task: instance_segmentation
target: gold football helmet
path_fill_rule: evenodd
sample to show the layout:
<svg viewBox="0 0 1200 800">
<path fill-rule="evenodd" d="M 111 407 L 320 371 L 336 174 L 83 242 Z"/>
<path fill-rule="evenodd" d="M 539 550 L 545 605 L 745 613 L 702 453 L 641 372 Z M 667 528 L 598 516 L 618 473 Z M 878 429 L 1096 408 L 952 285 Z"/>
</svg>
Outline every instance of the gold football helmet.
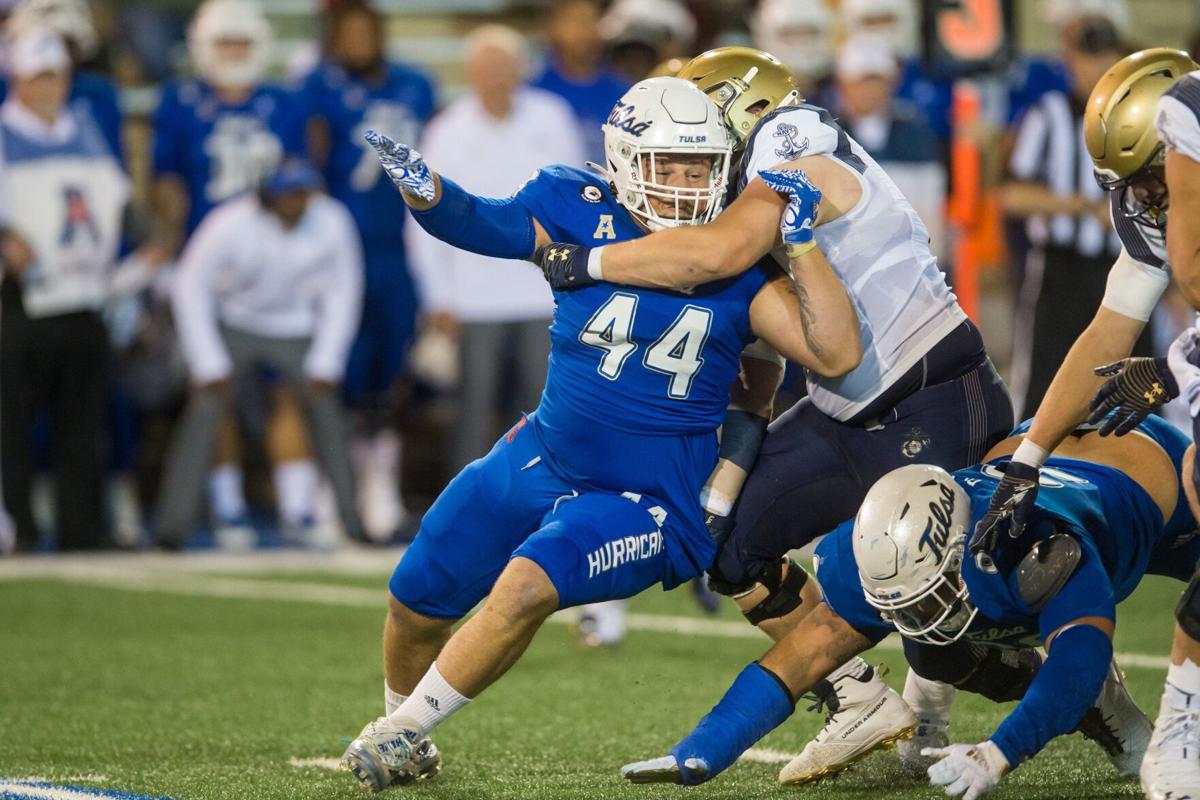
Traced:
<svg viewBox="0 0 1200 800">
<path fill-rule="evenodd" d="M 1121 204 L 1125 216 L 1141 224 L 1161 228 L 1165 223 L 1161 204 L 1166 196 L 1166 187 L 1159 169 L 1165 160 L 1165 151 L 1157 135 L 1154 122 L 1158 100 L 1180 77 L 1199 68 L 1186 52 L 1168 48 L 1152 48 L 1135 53 L 1119 61 L 1099 80 L 1088 100 L 1084 116 L 1084 138 L 1094 165 L 1096 180 L 1105 191 L 1122 191 Z"/>
<path fill-rule="evenodd" d="M 741 147 L 761 117 L 777 107 L 793 104 L 802 98 L 791 70 L 773 56 L 763 51 L 743 46 L 728 46 L 707 51 L 689 61 L 677 75 L 681 78 L 690 80 L 709 96 L 721 110 L 722 117 Z"/>
</svg>

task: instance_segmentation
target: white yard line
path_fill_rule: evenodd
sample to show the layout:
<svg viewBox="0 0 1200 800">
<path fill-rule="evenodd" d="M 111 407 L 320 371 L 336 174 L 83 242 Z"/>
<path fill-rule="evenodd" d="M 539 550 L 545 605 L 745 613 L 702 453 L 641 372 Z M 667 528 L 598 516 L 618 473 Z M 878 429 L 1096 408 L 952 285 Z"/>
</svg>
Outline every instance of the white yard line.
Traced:
<svg viewBox="0 0 1200 800">
<path fill-rule="evenodd" d="M 750 748 L 743 753 L 739 758 L 740 761 L 747 761 L 766 764 L 776 764 L 787 763 L 797 757 L 797 754 L 788 753 L 764 748 Z"/>
<path fill-rule="evenodd" d="M 313 582 L 267 580 L 248 577 L 217 577 L 201 574 L 205 570 L 232 571 L 233 565 L 248 559 L 260 571 L 300 571 L 333 569 L 358 574 L 380 574 L 381 569 L 389 569 L 398 556 L 397 551 L 360 550 L 326 554 L 288 552 L 261 554 L 182 556 L 141 555 L 97 557 L 46 557 L 0 561 L 0 581 L 51 577 L 77 584 L 133 591 L 231 599 L 245 599 L 369 608 L 385 608 L 387 591 L 382 579 L 378 590 Z M 630 613 L 626 623 L 630 630 L 725 638 L 767 640 L 760 631 L 744 622 L 669 615 Z M 1121 667 L 1166 670 L 1170 661 L 1167 656 L 1132 652 L 1119 652 L 1114 655 Z M 881 650 L 899 652 L 902 648 L 898 637 L 890 637 L 876 646 Z M 570 624 L 576 617 L 570 612 L 561 612 L 549 618 L 553 623 Z"/>
<path fill-rule="evenodd" d="M 308 758 L 290 757 L 287 762 L 292 766 L 298 768 L 317 768 L 335 771 L 340 770 L 340 760 L 337 758 L 315 757 Z"/>
</svg>

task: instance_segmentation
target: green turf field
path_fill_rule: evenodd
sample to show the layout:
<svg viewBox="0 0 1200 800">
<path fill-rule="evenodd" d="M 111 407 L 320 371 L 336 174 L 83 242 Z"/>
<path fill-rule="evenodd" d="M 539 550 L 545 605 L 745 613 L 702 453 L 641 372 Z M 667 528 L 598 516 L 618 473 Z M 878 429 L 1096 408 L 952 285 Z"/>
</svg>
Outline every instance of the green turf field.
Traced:
<svg viewBox="0 0 1200 800">
<path fill-rule="evenodd" d="M 114 567 L 81 569 L 69 577 L 0 573 L 0 798 L 4 781 L 27 779 L 177 798 L 362 798 L 350 776 L 318 766 L 294 766 L 290 759 L 334 759 L 363 724 L 383 711 L 379 639 L 386 588 L 386 566 L 374 574 L 325 572 L 317 565 L 300 572 L 178 573 L 123 559 Z M 617 771 L 624 762 L 661 755 L 715 702 L 738 670 L 766 648 L 766 640 L 746 637 L 736 614 L 726 608 L 714 635 L 634 630 L 619 649 L 596 652 L 577 650 L 566 624 L 547 625 L 524 658 L 500 683 L 436 732 L 435 739 L 445 755 L 445 769 L 435 780 L 384 794 L 430 798 L 663 798 L 680 796 L 678 786 L 625 786 Z M 873 756 L 840 778 L 798 790 L 777 785 L 778 764 L 740 763 L 708 786 L 686 790 L 689 799 L 804 796 L 827 798 L 936 798 L 940 791 L 902 776 L 891 752 Z M 995 798 L 1080 798 L 1141 797 L 1136 782 L 1120 781 L 1098 748 L 1076 735 L 1061 740 L 1006 779 Z M 1116 650 L 1140 655 L 1126 671 L 1134 697 L 1154 717 L 1179 584 L 1154 579 L 1122 608 Z M 955 741 L 980 741 L 990 733 L 1005 709 L 960 695 L 951 732 Z M 666 616 L 698 617 L 686 592 L 652 592 L 634 601 L 638 627 L 663 626 Z M 796 754 L 822 721 L 802 706 L 791 720 L 759 746 Z M 898 651 L 882 648 L 867 657 L 891 664 L 893 685 L 901 686 L 904 672 Z"/>
</svg>

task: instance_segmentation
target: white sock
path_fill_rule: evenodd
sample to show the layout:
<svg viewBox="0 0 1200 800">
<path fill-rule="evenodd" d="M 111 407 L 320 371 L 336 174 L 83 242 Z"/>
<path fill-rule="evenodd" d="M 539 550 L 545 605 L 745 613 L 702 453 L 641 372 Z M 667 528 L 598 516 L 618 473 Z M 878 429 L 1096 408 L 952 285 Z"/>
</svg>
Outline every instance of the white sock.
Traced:
<svg viewBox="0 0 1200 800">
<path fill-rule="evenodd" d="M 590 614 L 595 622 L 595 632 L 601 643 L 611 645 L 620 643 L 623 639 L 625 632 L 628 600 L 621 599 L 589 604 L 583 607 L 584 613 Z"/>
<path fill-rule="evenodd" d="M 1171 707 L 1177 710 L 1193 710 L 1200 706 L 1200 666 L 1186 657 L 1181 665 L 1169 665 L 1164 699 Z"/>
<path fill-rule="evenodd" d="M 319 475 L 315 462 L 309 459 L 280 462 L 274 466 L 273 475 L 279 516 L 285 524 L 296 525 L 307 519 L 315 519 L 315 504 Z"/>
<path fill-rule="evenodd" d="M 918 716 L 948 719 L 957 690 L 954 686 L 926 679 L 920 676 L 910 668 L 907 674 L 902 697 Z"/>
<path fill-rule="evenodd" d="M 427 735 L 430 731 L 460 708 L 471 701 L 448 684 L 441 674 L 435 662 L 411 693 L 389 717 L 404 717 L 415 721 L 420 728 L 422 736 Z"/>
<path fill-rule="evenodd" d="M 216 465 L 210 472 L 208 485 L 211 510 L 218 519 L 226 520 L 241 517 L 248 513 L 242 485 L 243 479 L 241 466 L 230 463 Z"/>
<path fill-rule="evenodd" d="M 385 716 L 389 716 L 406 700 L 408 696 L 396 692 L 392 690 L 385 680 L 385 689 L 384 693 L 385 703 Z"/>
</svg>

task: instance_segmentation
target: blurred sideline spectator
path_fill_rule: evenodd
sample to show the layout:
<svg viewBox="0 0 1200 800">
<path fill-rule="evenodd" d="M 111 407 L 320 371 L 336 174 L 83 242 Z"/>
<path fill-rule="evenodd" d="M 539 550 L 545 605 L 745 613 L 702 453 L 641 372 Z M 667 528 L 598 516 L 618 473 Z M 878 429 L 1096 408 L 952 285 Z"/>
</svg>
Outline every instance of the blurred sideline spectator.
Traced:
<svg viewBox="0 0 1200 800">
<path fill-rule="evenodd" d="M 694 54 L 697 27 L 689 9 L 677 0 L 616 0 L 600 20 L 600 31 L 609 48 L 610 60 L 614 68 L 630 85 L 646 76 L 661 62 L 674 57 L 691 58 Z"/>
<path fill-rule="evenodd" d="M 754 46 L 775 56 L 794 72 L 802 96 L 819 106 L 828 89 L 834 61 L 834 17 L 824 0 L 762 0 L 749 22 Z"/>
<path fill-rule="evenodd" d="M 603 163 L 603 139 L 600 129 L 615 103 L 629 87 L 630 82 L 609 69 L 603 60 L 604 43 L 599 30 L 601 7 L 599 0 L 553 0 L 548 11 L 546 32 L 550 47 L 542 73 L 531 81 L 531 85 L 562 97 L 574 110 L 585 146 L 585 156 L 598 163 Z"/>
<path fill-rule="evenodd" d="M 1095 180 L 1083 136 L 1082 115 L 1087 98 L 1096 82 L 1124 53 L 1116 27 L 1107 19 L 1089 17 L 1067 27 L 1063 32 L 1064 58 L 1072 85 L 1069 93 L 1048 92 L 1029 110 L 1021 122 L 1009 166 L 1012 179 L 1002 187 L 1001 200 L 1005 213 L 1026 219 L 1026 232 L 1031 243 L 1018 302 L 1011 386 L 1017 416 L 1033 415 L 1069 348 L 1090 321 L 1103 295 L 1108 271 L 1121 246 L 1112 228 L 1109 202 Z M 1152 330 L 1145 331 L 1134 353 L 1149 355 Z"/>
<path fill-rule="evenodd" d="M 407 213 L 401 197 L 384 175 L 374 152 L 362 137 L 370 128 L 404 142 L 416 142 L 435 107 L 434 88 L 429 78 L 417 68 L 384 60 L 383 21 L 375 10 L 362 3 L 345 3 L 333 11 L 328 18 L 329 56 L 304 82 L 302 93 L 309 115 L 311 151 L 324 172 L 330 194 L 348 206 L 361 236 L 365 274 L 365 291 L 361 324 L 348 363 L 343 394 L 355 413 L 353 454 L 358 480 L 360 514 L 369 537 L 388 541 L 405 523 L 407 515 L 400 492 L 399 384 L 405 373 L 407 352 L 413 337 L 418 303 L 402 237 Z"/>
<path fill-rule="evenodd" d="M 150 245 L 114 269 L 130 184 L 92 115 L 67 103 L 72 63 L 61 37 L 47 28 L 29 27 L 15 41 L 10 51 L 11 93 L 0 109 L 0 172 L 3 176 L 0 210 L 4 232 L 0 252 L 5 268 L 0 326 L 0 457 L 4 503 L 16 526 L 18 549 L 33 549 L 40 535 L 31 507 L 32 454 L 31 433 L 36 414 L 45 408 L 50 414 L 57 536 L 59 549 L 90 549 L 109 545 L 102 499 L 103 475 L 102 441 L 105 393 L 108 372 L 108 335 L 99 311 L 112 297 L 142 288 L 165 255 Z"/>
<path fill-rule="evenodd" d="M 875 35 L 859 33 L 847 39 L 836 54 L 836 103 L 834 111 L 847 131 L 889 174 L 926 223 L 936 253 L 942 255 L 946 173 L 943 164 L 945 156 L 938 138 L 924 118 L 908 103 L 895 97 L 899 68 L 889 42 Z"/>
<path fill-rule="evenodd" d="M 192 395 L 169 448 L 155 531 L 163 547 L 182 546 L 199 511 L 204 477 L 212 462 L 221 420 L 236 393 L 257 380 L 263 368 L 278 374 L 299 398 L 315 450 L 331 484 L 345 530 L 352 537 L 361 538 L 338 390 L 359 316 L 362 286 L 361 250 L 352 219 L 342 204 L 318 191 L 320 176 L 305 161 L 289 159 L 268 177 L 259 193 L 228 200 L 209 214 L 189 242 L 181 258 L 173 293 L 174 314 L 193 383 Z M 314 544 L 316 477 L 291 450 L 273 452 L 279 511 L 285 532 L 304 543 Z"/>
<path fill-rule="evenodd" d="M 515 413 L 532 411 L 538 403 L 545 379 L 550 343 L 547 329 L 553 310 L 551 294 L 541 275 L 527 264 L 473 255 L 438 242 L 416 226 L 409 226 L 412 261 L 422 293 L 427 326 L 441 335 L 459 339 L 463 366 L 460 406 L 454 430 L 454 465 L 456 469 L 487 452 L 497 435 L 497 414 L 502 408 L 502 394 L 509 394 Z M 489 25 L 476 29 L 468 39 L 467 74 L 473 92 L 450 105 L 429 126 L 419 149 L 439 173 L 477 195 L 505 197 L 541 166 L 557 163 L 580 165 L 584 156 L 571 108 L 559 98 L 543 90 L 521 86 L 529 58 L 523 37 L 511 28 Z M 511 362 L 512 380 L 504 380 L 506 362 Z"/>
</svg>

